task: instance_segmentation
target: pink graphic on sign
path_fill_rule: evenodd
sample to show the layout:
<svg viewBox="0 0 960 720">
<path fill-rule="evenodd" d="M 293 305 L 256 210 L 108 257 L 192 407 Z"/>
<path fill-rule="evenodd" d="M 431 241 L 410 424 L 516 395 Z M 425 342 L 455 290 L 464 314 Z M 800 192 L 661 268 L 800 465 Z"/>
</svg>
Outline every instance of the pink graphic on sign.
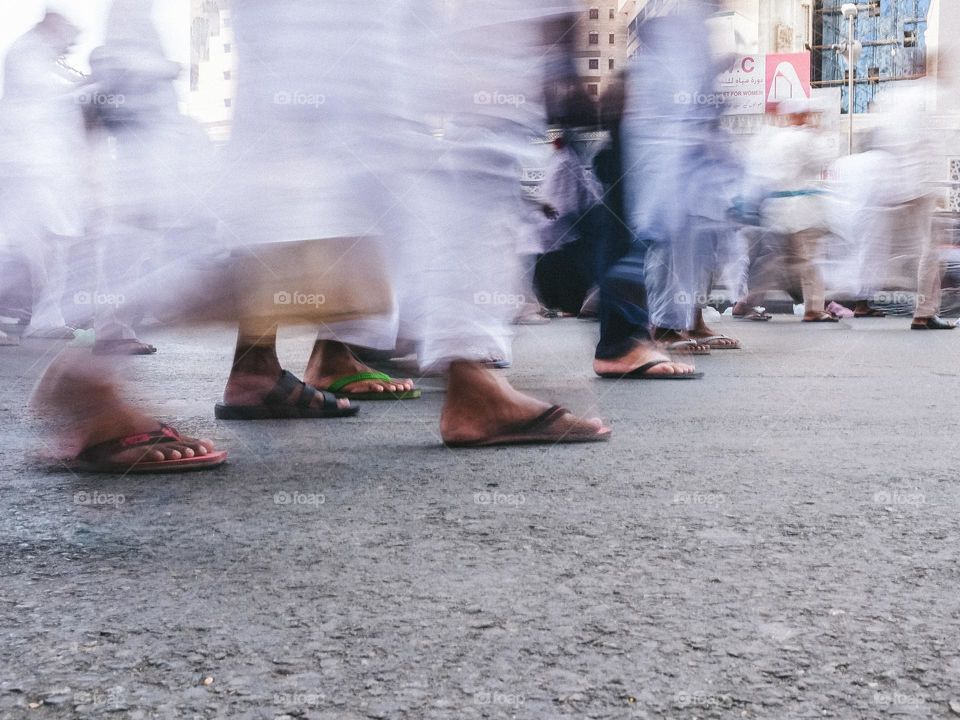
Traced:
<svg viewBox="0 0 960 720">
<path fill-rule="evenodd" d="M 811 95 L 810 75 L 811 71 L 811 59 L 809 53 L 796 53 L 792 54 L 766 55 L 766 112 L 774 111 L 778 103 L 793 99 L 809 99 Z"/>
</svg>

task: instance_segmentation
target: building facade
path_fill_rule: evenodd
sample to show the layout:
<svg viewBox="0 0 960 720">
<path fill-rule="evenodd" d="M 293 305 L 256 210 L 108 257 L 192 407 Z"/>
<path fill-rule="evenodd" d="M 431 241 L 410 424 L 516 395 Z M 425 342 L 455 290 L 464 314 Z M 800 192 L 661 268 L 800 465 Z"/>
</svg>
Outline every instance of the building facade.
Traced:
<svg viewBox="0 0 960 720">
<path fill-rule="evenodd" d="M 186 106 L 187 114 L 196 119 L 203 125 L 214 141 L 221 142 L 226 140 L 233 115 L 234 76 L 235 70 L 233 36 L 230 13 L 219 0 L 192 0 L 190 25 L 191 31 L 191 57 L 188 92 Z"/>
<path fill-rule="evenodd" d="M 927 19 L 931 0 L 860 0 L 854 26 L 855 38 L 862 44 L 863 50 L 854 72 L 854 113 L 865 113 L 869 111 L 871 102 L 889 83 L 923 78 L 926 74 L 926 41 Z M 839 12 L 844 0 L 815 0 L 812 80 L 814 87 L 840 87 L 842 112 L 849 112 L 847 61 L 837 48 L 848 36 L 848 23 Z"/>
<path fill-rule="evenodd" d="M 716 44 L 721 51 L 743 54 L 767 54 L 800 52 L 809 48 L 813 35 L 814 0 L 728 0 L 713 3 L 717 9 L 711 20 L 711 30 Z M 679 11 L 688 3 L 702 3 L 709 0 L 620 0 L 618 6 L 626 25 L 627 39 L 626 51 L 629 58 L 638 52 L 638 28 L 647 19 Z"/>
<path fill-rule="evenodd" d="M 843 113 L 848 110 L 846 60 L 839 48 L 847 37 L 847 22 L 841 14 L 841 6 L 850 0 L 726 0 L 711 20 L 714 41 L 719 51 L 743 54 L 771 54 L 811 52 L 811 85 L 819 89 L 835 88 L 840 94 Z M 857 0 L 858 14 L 855 24 L 855 38 L 861 42 L 863 50 L 854 72 L 855 86 L 854 111 L 860 113 L 867 112 L 872 100 L 888 83 L 919 78 L 926 75 L 926 29 L 931 0 Z M 638 51 L 637 29 L 646 19 L 680 10 L 685 3 L 705 0 L 619 0 L 619 11 L 625 15 L 627 34 L 626 56 L 631 57 Z M 950 4 L 939 0 L 942 8 Z"/>
<path fill-rule="evenodd" d="M 579 76 L 583 79 L 590 95 L 595 98 L 600 97 L 623 68 L 627 57 L 627 41 L 625 17 L 619 10 L 618 0 L 584 0 L 584 9 L 576 26 L 575 59 Z"/>
</svg>

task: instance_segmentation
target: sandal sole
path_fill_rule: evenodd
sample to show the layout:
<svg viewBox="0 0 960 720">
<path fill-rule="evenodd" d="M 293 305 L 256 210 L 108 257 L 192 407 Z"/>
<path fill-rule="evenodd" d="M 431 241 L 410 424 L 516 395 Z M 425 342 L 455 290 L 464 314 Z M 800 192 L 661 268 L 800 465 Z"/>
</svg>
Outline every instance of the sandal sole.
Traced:
<svg viewBox="0 0 960 720">
<path fill-rule="evenodd" d="M 251 406 L 231 406 L 218 403 L 215 407 L 215 418 L 223 420 L 245 421 L 268 420 L 316 419 L 335 419 L 355 416 L 359 411 L 359 407 L 322 411 L 289 407 Z"/>
</svg>

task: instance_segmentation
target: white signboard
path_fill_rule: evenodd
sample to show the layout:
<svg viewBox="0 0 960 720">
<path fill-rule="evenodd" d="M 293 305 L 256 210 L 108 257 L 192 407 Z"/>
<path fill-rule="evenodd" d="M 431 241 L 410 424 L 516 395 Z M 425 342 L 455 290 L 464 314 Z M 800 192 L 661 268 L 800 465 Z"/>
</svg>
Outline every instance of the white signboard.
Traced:
<svg viewBox="0 0 960 720">
<path fill-rule="evenodd" d="M 765 56 L 761 55 L 738 56 L 731 67 L 719 76 L 719 87 L 724 99 L 723 105 L 725 113 L 729 115 L 764 114 L 766 99 L 766 71 Z"/>
</svg>

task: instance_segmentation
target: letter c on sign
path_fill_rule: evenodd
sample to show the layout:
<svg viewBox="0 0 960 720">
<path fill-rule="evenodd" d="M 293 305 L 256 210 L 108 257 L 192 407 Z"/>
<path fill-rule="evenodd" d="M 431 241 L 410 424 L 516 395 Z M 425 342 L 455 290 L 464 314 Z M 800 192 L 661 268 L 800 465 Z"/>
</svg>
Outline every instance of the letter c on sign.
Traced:
<svg viewBox="0 0 960 720">
<path fill-rule="evenodd" d="M 755 67 L 755 62 L 754 58 L 750 57 L 745 57 L 741 63 L 741 67 L 743 71 L 749 73 L 753 71 Z"/>
</svg>

